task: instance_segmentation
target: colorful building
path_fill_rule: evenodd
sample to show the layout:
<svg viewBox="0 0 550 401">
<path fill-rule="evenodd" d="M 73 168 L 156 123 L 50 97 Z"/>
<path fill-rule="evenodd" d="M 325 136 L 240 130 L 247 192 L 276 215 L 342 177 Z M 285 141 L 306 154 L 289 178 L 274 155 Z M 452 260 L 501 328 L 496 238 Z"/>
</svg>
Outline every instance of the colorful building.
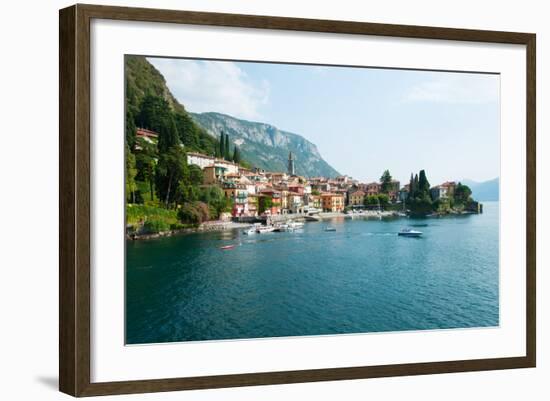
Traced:
<svg viewBox="0 0 550 401">
<path fill-rule="evenodd" d="M 241 184 L 229 183 L 224 183 L 223 188 L 224 193 L 226 197 L 232 199 L 233 203 L 232 214 L 233 217 L 244 216 L 249 216 L 248 199 L 248 192 L 245 185 Z"/>
<path fill-rule="evenodd" d="M 321 195 L 310 195 L 308 200 L 309 202 L 309 206 L 310 206 L 317 209 L 321 209 L 322 205 Z"/>
<path fill-rule="evenodd" d="M 365 184 L 363 185 L 364 189 L 363 190 L 366 194 L 367 196 L 372 195 L 376 195 L 380 193 L 380 191 L 381 185 L 377 182 L 370 182 L 372 183 Z"/>
<path fill-rule="evenodd" d="M 287 194 L 287 206 L 288 210 L 292 213 L 303 213 L 304 211 L 304 199 L 303 194 L 296 192 L 289 191 Z"/>
<path fill-rule="evenodd" d="M 213 164 L 203 168 L 203 182 L 205 185 L 209 185 L 221 183 L 226 173 L 226 168 L 221 166 L 216 166 Z"/>
<path fill-rule="evenodd" d="M 238 164 L 221 159 L 195 152 L 187 152 L 187 161 L 188 165 L 195 165 L 203 169 L 209 166 L 224 167 L 227 173 L 239 173 L 239 166 Z"/>
<path fill-rule="evenodd" d="M 258 199 L 258 210 L 260 214 L 271 215 L 277 215 L 281 214 L 281 192 L 271 188 L 267 188 L 262 190 Z"/>
<path fill-rule="evenodd" d="M 352 206 L 363 206 L 364 204 L 364 199 L 366 195 L 365 192 L 364 192 L 360 190 L 356 190 L 358 191 L 351 192 L 349 195 L 349 205 Z"/>
<path fill-rule="evenodd" d="M 339 212 L 343 211 L 345 204 L 344 196 L 340 194 L 332 193 L 322 193 L 321 196 L 321 202 L 322 208 L 324 212 Z"/>
<path fill-rule="evenodd" d="M 158 133 L 154 131 L 149 130 L 144 128 L 137 128 L 136 131 L 136 136 L 139 137 L 143 138 L 154 139 L 156 140 L 158 137 Z"/>
</svg>

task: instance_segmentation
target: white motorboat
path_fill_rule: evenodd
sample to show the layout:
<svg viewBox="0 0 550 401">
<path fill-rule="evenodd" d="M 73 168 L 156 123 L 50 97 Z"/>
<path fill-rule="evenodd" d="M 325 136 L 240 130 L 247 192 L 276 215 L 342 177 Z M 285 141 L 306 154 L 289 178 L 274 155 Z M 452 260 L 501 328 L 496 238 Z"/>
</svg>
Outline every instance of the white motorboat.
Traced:
<svg viewBox="0 0 550 401">
<path fill-rule="evenodd" d="M 398 232 L 398 236 L 411 237 L 419 237 L 423 234 L 421 231 L 410 229 L 412 228 L 405 228 Z"/>
<path fill-rule="evenodd" d="M 256 232 L 259 234 L 273 232 L 275 229 L 275 227 L 271 226 L 261 226 L 256 228 Z"/>
<path fill-rule="evenodd" d="M 274 227 L 274 231 L 279 232 L 284 232 L 293 230 L 289 227 L 289 225 L 288 224 L 276 224 Z"/>
<path fill-rule="evenodd" d="M 304 227 L 304 223 L 302 222 L 292 221 L 288 223 L 288 227 L 291 229 L 299 229 Z"/>
<path fill-rule="evenodd" d="M 248 235 L 252 235 L 256 233 L 256 229 L 255 227 L 251 227 L 243 231 L 243 234 Z"/>
</svg>

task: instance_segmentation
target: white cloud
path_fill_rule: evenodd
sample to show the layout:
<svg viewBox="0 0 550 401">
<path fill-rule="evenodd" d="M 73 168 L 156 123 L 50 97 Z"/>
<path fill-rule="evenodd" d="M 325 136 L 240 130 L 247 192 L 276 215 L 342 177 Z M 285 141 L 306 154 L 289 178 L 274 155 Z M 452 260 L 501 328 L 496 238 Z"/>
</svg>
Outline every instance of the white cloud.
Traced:
<svg viewBox="0 0 550 401">
<path fill-rule="evenodd" d="M 175 97 L 189 110 L 195 112 L 202 112 L 215 111 L 246 119 L 256 119 L 261 118 L 260 107 L 268 102 L 269 94 L 269 83 L 265 80 L 258 83 L 253 83 L 249 76 L 233 62 L 153 58 L 147 60 L 156 67 L 166 79 L 168 87 Z"/>
<path fill-rule="evenodd" d="M 468 74 L 456 73 L 454 74 L 444 74 L 440 77 L 420 83 L 411 87 L 409 91 L 405 93 L 404 100 L 410 102 L 426 102 L 449 103 L 472 104 L 479 104 L 497 102 L 499 99 L 499 75 L 475 74 Z"/>
</svg>

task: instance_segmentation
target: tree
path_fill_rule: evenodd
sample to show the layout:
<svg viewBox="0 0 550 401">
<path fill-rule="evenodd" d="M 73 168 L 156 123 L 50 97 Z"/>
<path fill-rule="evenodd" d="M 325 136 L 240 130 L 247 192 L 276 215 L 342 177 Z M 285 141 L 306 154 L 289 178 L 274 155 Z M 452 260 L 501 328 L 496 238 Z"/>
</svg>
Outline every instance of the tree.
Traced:
<svg viewBox="0 0 550 401">
<path fill-rule="evenodd" d="M 167 152 L 160 154 L 156 172 L 156 188 L 159 199 L 163 200 L 166 208 L 176 197 L 176 189 L 178 182 L 184 178 L 187 168 L 185 153 L 183 151 L 179 146 L 172 146 Z"/>
<path fill-rule="evenodd" d="M 430 186 L 426 176 L 425 170 L 420 170 L 419 174 L 418 183 L 418 191 L 422 194 L 429 194 Z"/>
<path fill-rule="evenodd" d="M 239 146 L 235 145 L 233 155 L 232 161 L 237 164 L 239 164 L 241 160 L 240 152 L 238 147 Z"/>
<path fill-rule="evenodd" d="M 187 148 L 194 150 L 201 150 L 200 139 L 200 130 L 188 115 L 180 112 L 174 114 L 174 118 L 180 142 Z"/>
<path fill-rule="evenodd" d="M 168 123 L 169 119 L 173 118 L 168 102 L 162 98 L 157 96 L 149 95 L 143 98 L 143 100 L 140 106 L 139 112 L 136 118 L 136 123 L 139 123 L 140 127 L 149 129 L 159 133 L 168 127 Z"/>
<path fill-rule="evenodd" d="M 419 173 L 411 176 L 409 184 L 409 192 L 406 203 L 411 212 L 418 215 L 424 215 L 432 212 L 433 208 L 430 192 L 430 186 L 426 175 L 425 170 L 420 170 Z"/>
<path fill-rule="evenodd" d="M 378 203 L 378 196 L 376 195 L 369 195 L 364 197 L 364 204 L 367 206 L 377 205 Z"/>
<path fill-rule="evenodd" d="M 199 196 L 199 200 L 209 205 L 210 209 L 210 217 L 215 219 L 219 218 L 220 214 L 231 210 L 231 200 L 226 197 L 223 190 L 217 186 L 213 185 L 214 186 L 210 186 L 202 188 Z"/>
<path fill-rule="evenodd" d="M 225 157 L 225 136 L 222 130 L 220 136 L 219 150 L 218 150 L 220 159 Z"/>
<path fill-rule="evenodd" d="M 188 166 L 189 177 L 189 181 L 190 185 L 198 186 L 203 184 L 203 172 L 201 168 L 195 165 L 192 165 Z"/>
<path fill-rule="evenodd" d="M 136 179 L 140 181 L 145 182 L 149 184 L 150 200 L 153 201 L 154 199 L 155 164 L 156 165 L 154 152 L 151 149 L 152 145 L 140 139 L 139 143 L 142 150 L 136 153 L 135 157 L 136 163 L 137 172 Z"/>
<path fill-rule="evenodd" d="M 191 185 L 183 180 L 179 182 L 175 192 L 173 200 L 178 204 L 183 204 L 187 202 L 191 202 L 199 200 L 200 192 L 198 187 Z"/>
<path fill-rule="evenodd" d="M 381 185 L 381 192 L 386 194 L 391 191 L 392 187 L 392 177 L 389 171 L 390 170 L 385 170 L 382 175 L 380 179 Z"/>
<path fill-rule="evenodd" d="M 127 111 L 126 114 L 125 129 L 126 139 L 126 143 L 130 151 L 133 151 L 135 146 L 136 136 L 136 127 L 134 118 L 133 114 L 129 111 Z"/>
<path fill-rule="evenodd" d="M 172 116 L 168 116 L 166 121 L 164 125 L 159 129 L 158 146 L 159 155 L 160 154 L 166 153 L 170 148 L 175 147 L 179 147 L 181 143 L 179 137 L 174 119 Z"/>
<path fill-rule="evenodd" d="M 264 197 L 259 198 L 259 213 L 262 214 L 267 210 L 271 209 L 273 205 L 273 203 L 272 198 L 268 196 L 264 196 Z"/>
<path fill-rule="evenodd" d="M 231 161 L 230 148 L 230 144 L 229 135 L 227 134 L 225 135 L 224 146 L 224 156 L 225 160 L 230 161 Z"/>
<path fill-rule="evenodd" d="M 466 185 L 464 185 L 459 182 L 455 189 L 454 194 L 454 201 L 458 204 L 463 204 L 467 203 L 470 199 L 472 192 L 470 188 Z"/>
<path fill-rule="evenodd" d="M 135 181 L 135 177 L 137 173 L 135 158 L 134 154 L 130 150 L 126 143 L 125 150 L 125 185 L 126 199 L 132 203 L 135 203 L 135 193 L 137 189 L 137 186 Z"/>
<path fill-rule="evenodd" d="M 386 194 L 381 193 L 383 194 L 378 194 L 378 203 L 383 207 L 388 205 L 390 200 L 389 196 Z"/>
<path fill-rule="evenodd" d="M 409 184 L 409 190 L 407 198 L 408 200 L 414 198 L 415 188 L 415 184 L 413 174 L 411 173 Z"/>
</svg>

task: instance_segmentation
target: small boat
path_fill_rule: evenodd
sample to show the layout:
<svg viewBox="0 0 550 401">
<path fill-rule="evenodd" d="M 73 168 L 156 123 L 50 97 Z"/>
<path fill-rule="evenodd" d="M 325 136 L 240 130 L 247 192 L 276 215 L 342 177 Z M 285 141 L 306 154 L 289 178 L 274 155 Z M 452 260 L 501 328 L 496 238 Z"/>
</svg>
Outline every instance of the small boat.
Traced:
<svg viewBox="0 0 550 401">
<path fill-rule="evenodd" d="M 220 247 L 221 250 L 230 250 L 234 248 L 236 246 L 234 245 L 228 245 Z"/>
<path fill-rule="evenodd" d="M 292 228 L 287 224 L 278 224 L 274 226 L 274 231 L 277 232 L 281 232 L 292 231 Z"/>
<path fill-rule="evenodd" d="M 272 232 L 276 229 L 272 226 L 260 226 L 262 227 L 257 227 L 256 232 L 259 234 Z"/>
<path fill-rule="evenodd" d="M 423 233 L 420 231 L 414 230 L 409 228 L 405 228 L 398 232 L 398 236 L 413 237 L 420 237 Z"/>
<path fill-rule="evenodd" d="M 328 227 L 325 227 L 324 231 L 327 232 L 335 232 L 336 230 L 336 228 L 330 226 L 326 226 Z"/>
<path fill-rule="evenodd" d="M 302 222 L 292 221 L 288 223 L 288 227 L 292 229 L 299 229 L 304 227 L 304 223 Z"/>
<path fill-rule="evenodd" d="M 250 227 L 252 228 L 248 228 L 248 229 L 243 231 L 243 234 L 248 235 L 252 235 L 256 233 L 256 228 L 254 227 Z"/>
</svg>

